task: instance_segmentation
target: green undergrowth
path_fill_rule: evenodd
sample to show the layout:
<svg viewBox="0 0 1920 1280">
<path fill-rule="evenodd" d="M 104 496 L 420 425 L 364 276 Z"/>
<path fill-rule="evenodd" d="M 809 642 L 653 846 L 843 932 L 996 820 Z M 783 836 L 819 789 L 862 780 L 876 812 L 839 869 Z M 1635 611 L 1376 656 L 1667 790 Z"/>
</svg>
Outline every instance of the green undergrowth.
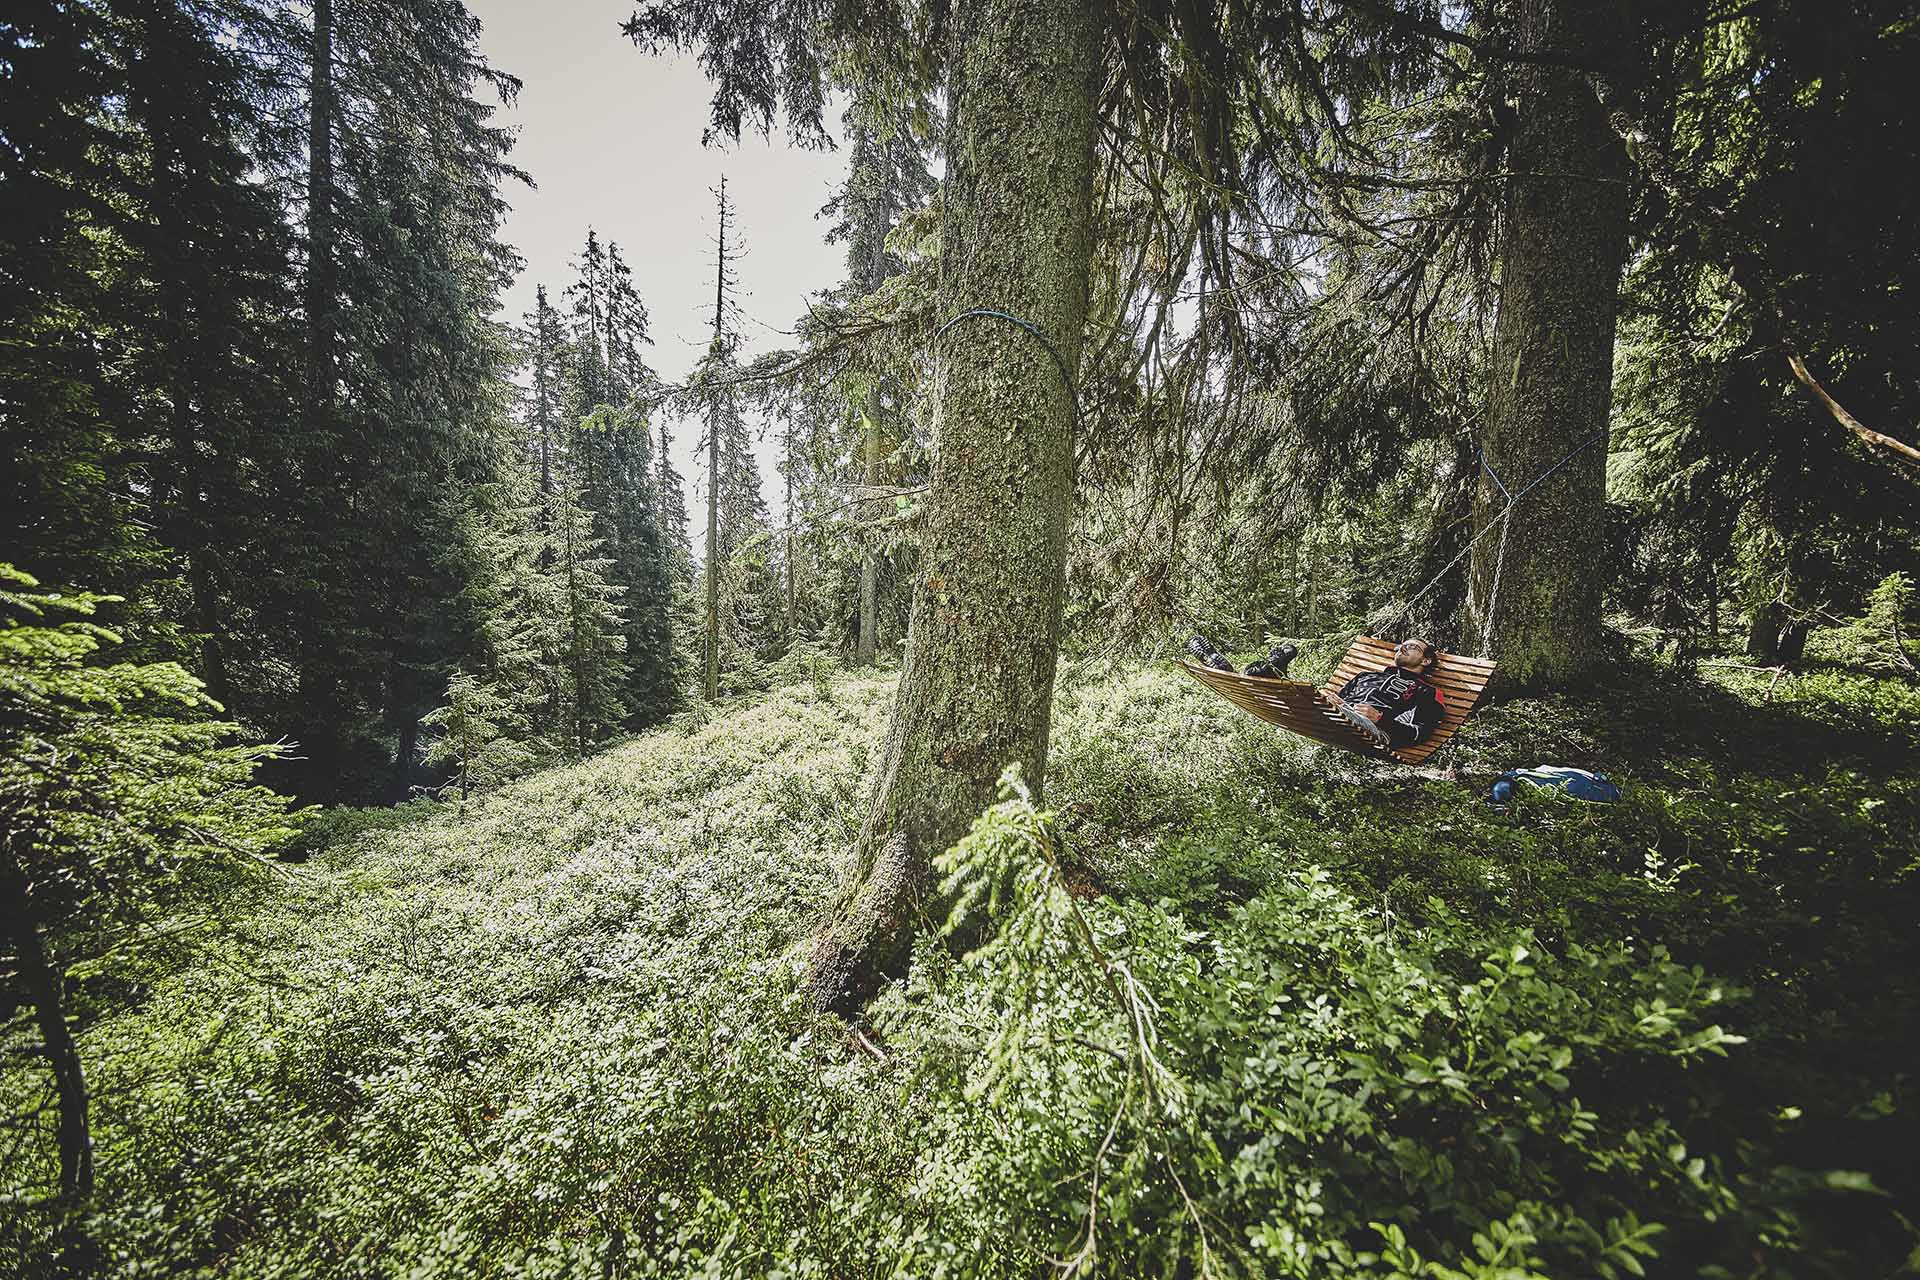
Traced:
<svg viewBox="0 0 1920 1280">
<path fill-rule="evenodd" d="M 1046 812 L 1014 785 L 943 863 L 909 977 L 883 994 L 861 1034 L 803 1013 L 795 989 L 811 923 L 829 906 L 888 710 L 890 680 L 822 676 L 524 780 L 465 806 L 420 806 L 392 824 L 342 814 L 320 847 L 194 965 L 101 989 L 81 1033 L 95 1083 L 101 1193 L 85 1232 L 108 1274 L 259 1276 L 973 1275 L 1108 1274 L 1363 1276 L 1896 1275 L 1915 1266 L 1913 1029 L 1919 1002 L 1920 689 L 1835 668 L 1783 682 L 1729 668 L 1699 679 L 1649 665 L 1621 668 L 1580 699 L 1492 703 L 1424 773 L 1376 765 L 1276 734 L 1164 667 L 1089 664 L 1062 670 Z M 1483 802 L 1498 769 L 1544 762 L 1603 767 L 1626 791 L 1611 808 L 1527 795 L 1503 814 Z M 0 1236 L 15 1261 L 43 1258 L 50 1220 L 19 1201 Z M 17 1103 L 41 1083 L 10 1063 L 0 1086 Z M 941 938 L 950 912 L 967 919 L 971 953 Z"/>
</svg>

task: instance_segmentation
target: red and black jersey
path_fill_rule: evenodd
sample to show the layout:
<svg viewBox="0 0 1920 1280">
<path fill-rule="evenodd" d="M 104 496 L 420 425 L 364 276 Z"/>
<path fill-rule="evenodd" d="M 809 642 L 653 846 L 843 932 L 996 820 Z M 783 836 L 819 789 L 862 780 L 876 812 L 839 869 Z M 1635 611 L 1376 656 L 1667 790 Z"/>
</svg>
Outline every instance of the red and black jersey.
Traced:
<svg viewBox="0 0 1920 1280">
<path fill-rule="evenodd" d="M 1393 665 L 1376 672 L 1364 672 L 1350 679 L 1337 696 L 1352 706 L 1371 705 L 1384 711 L 1379 727 L 1387 733 L 1393 747 L 1406 747 L 1424 740 L 1441 724 L 1445 713 L 1444 698 L 1439 689 L 1421 675 Z"/>
</svg>

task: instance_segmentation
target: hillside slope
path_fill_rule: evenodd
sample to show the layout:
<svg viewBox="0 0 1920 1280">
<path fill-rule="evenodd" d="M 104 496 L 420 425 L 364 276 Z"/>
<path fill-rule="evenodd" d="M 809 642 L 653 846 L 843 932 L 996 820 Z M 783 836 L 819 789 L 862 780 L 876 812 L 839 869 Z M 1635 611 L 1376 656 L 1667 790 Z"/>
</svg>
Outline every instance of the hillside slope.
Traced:
<svg viewBox="0 0 1920 1280">
<path fill-rule="evenodd" d="M 784 689 L 699 725 L 657 732 L 476 801 L 334 843 L 247 902 L 238 926 L 191 964 L 141 973 L 84 1035 L 99 1094 L 102 1268 L 110 1273 L 293 1276 L 1038 1274 L 1054 1259 L 1106 1274 L 1523 1275 L 1728 1264 L 1803 1273 L 1895 1264 L 1912 1246 L 1892 1209 L 1912 1198 L 1910 1069 L 1883 1029 L 1915 1014 L 1916 695 L 1910 687 L 1832 672 L 1801 681 L 1789 705 L 1760 706 L 1757 684 L 1693 684 L 1637 667 L 1591 701 L 1491 708 L 1456 750 L 1465 785 L 1376 766 L 1280 737 L 1162 669 L 1088 667 L 1062 676 L 1049 825 L 1016 795 L 946 864 L 954 890 L 996 900 L 966 961 L 933 939 L 946 907 L 934 904 L 912 978 L 876 1005 L 869 1049 L 800 1011 L 792 983 L 811 921 L 832 900 L 835 859 L 854 833 L 892 687 L 884 677 Z M 1486 768 L 1541 759 L 1612 764 L 1629 798 L 1611 811 L 1531 800 L 1500 816 L 1481 803 Z M 3 1245 L 31 1255 L 45 1242 L 20 1214 Z"/>
</svg>

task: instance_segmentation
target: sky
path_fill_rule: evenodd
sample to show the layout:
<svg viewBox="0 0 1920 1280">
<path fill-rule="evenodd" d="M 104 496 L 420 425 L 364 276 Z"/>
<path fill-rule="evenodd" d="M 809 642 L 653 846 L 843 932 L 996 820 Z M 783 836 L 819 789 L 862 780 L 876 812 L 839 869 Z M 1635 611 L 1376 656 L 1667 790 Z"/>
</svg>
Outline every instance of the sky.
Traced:
<svg viewBox="0 0 1920 1280">
<path fill-rule="evenodd" d="M 506 298 L 505 316 L 516 322 L 534 307 L 535 286 L 543 283 L 557 308 L 589 226 L 621 246 L 651 320 L 650 365 L 670 382 L 688 374 L 710 339 L 716 222 L 713 189 L 724 171 L 746 253 L 736 265 L 743 359 L 792 343 L 785 331 L 804 313 L 806 297 L 832 286 L 844 271 L 844 249 L 823 243 L 825 224 L 814 216 L 844 174 L 845 151 L 810 151 L 789 146 L 778 130 L 770 142 L 749 134 L 736 146 L 701 148 L 711 89 L 693 56 L 648 57 L 621 34 L 618 26 L 634 9 L 620 0 L 466 0 L 483 25 L 481 47 L 491 65 L 522 80 L 519 99 L 495 118 L 517 132 L 512 161 L 532 176 L 536 187 L 510 186 L 504 238 L 525 260 L 525 268 Z M 692 456 L 698 424 L 673 424 L 673 463 L 689 481 L 690 511 L 704 509 L 703 477 Z M 763 488 L 772 511 L 779 512 L 770 448 L 760 449 Z"/>
</svg>

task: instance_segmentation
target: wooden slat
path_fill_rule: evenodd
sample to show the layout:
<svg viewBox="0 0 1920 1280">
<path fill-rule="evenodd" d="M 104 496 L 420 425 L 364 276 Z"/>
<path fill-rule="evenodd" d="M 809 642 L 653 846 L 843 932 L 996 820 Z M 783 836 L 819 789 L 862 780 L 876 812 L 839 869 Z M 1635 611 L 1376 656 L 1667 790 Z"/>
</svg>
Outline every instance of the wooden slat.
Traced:
<svg viewBox="0 0 1920 1280">
<path fill-rule="evenodd" d="M 1442 665 L 1427 673 L 1428 678 L 1437 682 L 1453 683 L 1475 687 L 1484 687 L 1489 677 L 1483 673 L 1462 671 L 1446 665 Z M 1394 665 L 1391 661 L 1377 663 L 1366 661 L 1343 661 L 1336 669 L 1337 673 L 1349 676 L 1362 672 L 1378 671 L 1390 668 Z"/>
<path fill-rule="evenodd" d="M 1379 638 L 1362 636 L 1357 638 L 1347 652 L 1349 657 L 1363 656 L 1370 659 L 1377 655 L 1382 665 L 1392 662 L 1397 645 Z M 1438 657 L 1440 665 L 1482 675 L 1490 674 L 1497 664 L 1491 660 L 1440 651 Z"/>
<path fill-rule="evenodd" d="M 1313 740 L 1370 756 L 1391 754 L 1362 736 L 1340 712 L 1320 703 L 1323 693 L 1305 682 L 1262 679 L 1214 670 L 1181 660 L 1177 664 L 1200 682 L 1256 717 Z"/>
<path fill-rule="evenodd" d="M 1429 676 L 1429 681 L 1451 697 L 1456 694 L 1476 697 L 1484 691 L 1485 683 L 1481 681 L 1466 681 L 1453 678 Z M 1331 693 L 1336 694 L 1351 679 L 1357 675 L 1380 671 L 1380 667 L 1365 667 L 1350 669 L 1344 667 L 1336 671 L 1324 687 Z"/>
<path fill-rule="evenodd" d="M 1366 737 L 1333 705 L 1338 691 L 1354 675 L 1392 665 L 1394 646 L 1372 637 L 1359 637 L 1350 648 L 1326 687 L 1318 690 L 1306 682 L 1246 676 L 1196 665 L 1180 658 L 1176 663 L 1195 679 L 1257 718 L 1313 740 L 1360 754 L 1412 764 L 1422 763 L 1450 739 L 1473 711 L 1497 663 L 1442 653 L 1429 677 L 1446 695 L 1443 719 L 1429 739 L 1399 750 L 1383 747 Z"/>
</svg>

